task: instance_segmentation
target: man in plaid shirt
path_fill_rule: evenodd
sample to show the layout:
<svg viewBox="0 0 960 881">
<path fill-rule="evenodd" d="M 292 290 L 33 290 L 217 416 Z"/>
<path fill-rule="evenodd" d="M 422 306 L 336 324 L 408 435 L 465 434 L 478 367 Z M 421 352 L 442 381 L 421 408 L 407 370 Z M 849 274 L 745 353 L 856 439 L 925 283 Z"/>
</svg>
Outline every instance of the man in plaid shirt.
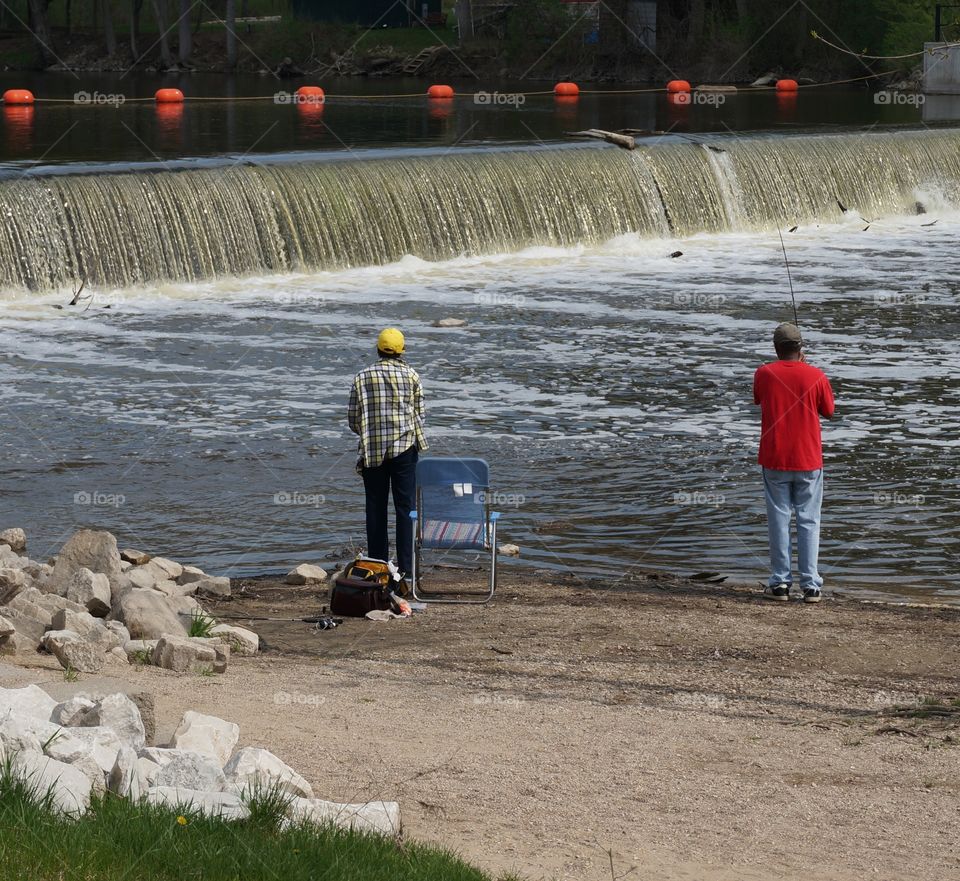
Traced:
<svg viewBox="0 0 960 881">
<path fill-rule="evenodd" d="M 379 361 L 356 375 L 350 395 L 348 418 L 349 427 L 359 438 L 357 470 L 363 477 L 366 500 L 367 553 L 373 557 L 388 561 L 389 545 L 387 510 L 391 484 L 396 515 L 397 564 L 404 580 L 412 569 L 413 543 L 413 524 L 408 514 L 415 508 L 415 476 L 419 450 L 428 449 L 424 433 L 425 410 L 422 386 L 417 372 L 402 360 L 405 344 L 403 334 L 393 327 L 381 331 L 377 345 Z"/>
</svg>

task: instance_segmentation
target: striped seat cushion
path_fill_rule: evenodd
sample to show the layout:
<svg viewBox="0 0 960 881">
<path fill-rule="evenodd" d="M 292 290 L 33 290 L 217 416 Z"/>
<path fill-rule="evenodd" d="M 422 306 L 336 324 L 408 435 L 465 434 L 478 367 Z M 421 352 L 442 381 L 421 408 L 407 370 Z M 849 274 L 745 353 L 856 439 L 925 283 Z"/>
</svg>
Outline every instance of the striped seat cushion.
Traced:
<svg viewBox="0 0 960 881">
<path fill-rule="evenodd" d="M 470 522 L 471 523 L 424 519 L 422 526 L 422 540 L 425 545 L 461 545 L 482 547 L 484 543 L 484 523 Z"/>
</svg>

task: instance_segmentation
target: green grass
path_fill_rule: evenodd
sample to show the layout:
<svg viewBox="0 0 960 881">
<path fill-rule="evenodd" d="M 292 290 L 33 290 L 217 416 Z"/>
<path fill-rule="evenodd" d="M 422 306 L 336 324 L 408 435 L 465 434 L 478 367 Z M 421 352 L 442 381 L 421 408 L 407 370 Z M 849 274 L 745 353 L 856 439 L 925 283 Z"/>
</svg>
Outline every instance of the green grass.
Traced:
<svg viewBox="0 0 960 881">
<path fill-rule="evenodd" d="M 132 877 L 161 881 L 341 881 L 493 881 L 490 877 L 449 853 L 423 845 L 311 825 L 277 828 L 284 801 L 268 792 L 251 798 L 251 819 L 229 823 L 186 812 L 129 802 L 113 796 L 94 801 L 88 813 L 78 819 L 62 818 L 51 812 L 46 799 L 4 774 L 0 778 L 0 876 L 6 881 L 129 881 Z"/>
<path fill-rule="evenodd" d="M 207 616 L 202 611 L 196 610 L 191 615 L 191 619 L 188 633 L 190 637 L 210 638 L 211 634 L 211 630 L 216 624 L 215 620 Z"/>
</svg>

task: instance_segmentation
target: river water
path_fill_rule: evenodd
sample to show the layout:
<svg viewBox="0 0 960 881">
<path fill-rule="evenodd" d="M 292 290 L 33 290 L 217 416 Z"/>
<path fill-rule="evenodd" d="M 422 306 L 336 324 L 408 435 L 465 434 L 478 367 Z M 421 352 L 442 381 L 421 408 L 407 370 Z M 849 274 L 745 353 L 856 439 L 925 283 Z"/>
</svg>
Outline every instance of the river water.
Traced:
<svg viewBox="0 0 960 881">
<path fill-rule="evenodd" d="M 73 290 L 9 290 L 0 302 L 0 370 L 4 391 L 3 521 L 27 528 L 36 558 L 52 553 L 81 525 L 111 529 L 122 541 L 231 575 L 277 570 L 362 542 L 362 488 L 354 471 L 355 444 L 344 423 L 351 376 L 372 359 L 376 332 L 391 323 L 408 334 L 409 358 L 424 377 L 432 451 L 439 455 L 477 455 L 490 460 L 504 518 L 501 538 L 520 544 L 524 560 L 587 577 L 652 566 L 688 573 L 707 569 L 751 580 L 765 576 L 766 534 L 756 452 L 760 418 L 751 403 L 752 372 L 771 352 L 771 329 L 792 315 L 785 269 L 775 228 L 673 236 L 627 233 L 603 241 L 532 247 L 428 261 L 411 255 L 385 265 L 88 288 L 93 300 L 63 309 Z M 841 418 L 824 429 L 827 480 L 822 557 L 826 586 L 866 596 L 960 597 L 960 501 L 956 466 L 960 431 L 957 204 L 954 193 L 916 191 L 928 213 L 862 218 L 856 209 L 786 235 L 810 359 L 832 377 Z M 5 154 L 9 164 L 148 159 L 164 145 L 155 140 L 94 154 L 82 139 L 50 147 L 53 129 L 27 150 Z M 200 125 L 188 145 L 164 154 L 184 158 L 245 150 L 250 144 L 227 142 L 215 115 L 204 118 L 218 134 L 206 138 Z M 523 139 L 512 120 L 492 133 L 504 143 Z M 444 316 L 467 319 L 465 329 L 433 328 Z M 374 146 L 377 137 L 369 120 L 357 124 Z M 401 139 L 408 148 L 431 141 L 419 135 Z"/>
</svg>

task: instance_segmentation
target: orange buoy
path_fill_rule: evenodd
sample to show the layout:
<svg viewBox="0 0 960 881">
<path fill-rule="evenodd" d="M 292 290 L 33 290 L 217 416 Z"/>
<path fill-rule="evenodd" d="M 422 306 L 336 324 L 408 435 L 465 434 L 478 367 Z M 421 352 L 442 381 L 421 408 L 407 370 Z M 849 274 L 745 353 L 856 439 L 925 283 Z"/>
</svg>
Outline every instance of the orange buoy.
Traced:
<svg viewBox="0 0 960 881">
<path fill-rule="evenodd" d="M 155 92 L 155 101 L 158 103 L 182 103 L 184 100 L 184 96 L 181 90 L 174 88 L 161 88 Z"/>
<path fill-rule="evenodd" d="M 668 92 L 673 94 L 691 92 L 691 86 L 689 82 L 685 80 L 673 80 L 668 82 L 666 87 Z"/>
<path fill-rule="evenodd" d="M 782 79 L 777 81 L 776 86 L 776 90 L 779 92 L 789 92 L 794 93 L 798 91 L 798 84 L 796 80 L 790 79 Z"/>
<path fill-rule="evenodd" d="M 560 82 L 555 85 L 554 90 L 555 96 L 560 96 L 569 97 L 578 96 L 580 91 L 578 84 L 571 82 Z"/>
<path fill-rule="evenodd" d="M 33 93 L 28 90 L 22 89 L 9 89 L 4 92 L 3 97 L 4 104 L 9 105 L 33 105 L 35 99 Z"/>
<path fill-rule="evenodd" d="M 450 85 L 434 84 L 429 87 L 427 91 L 427 95 L 429 98 L 440 99 L 449 99 L 454 97 L 454 90 Z"/>
<path fill-rule="evenodd" d="M 325 94 L 324 89 L 318 86 L 308 86 L 300 86 L 296 91 L 297 102 L 303 104 L 323 104 L 325 101 Z"/>
</svg>

